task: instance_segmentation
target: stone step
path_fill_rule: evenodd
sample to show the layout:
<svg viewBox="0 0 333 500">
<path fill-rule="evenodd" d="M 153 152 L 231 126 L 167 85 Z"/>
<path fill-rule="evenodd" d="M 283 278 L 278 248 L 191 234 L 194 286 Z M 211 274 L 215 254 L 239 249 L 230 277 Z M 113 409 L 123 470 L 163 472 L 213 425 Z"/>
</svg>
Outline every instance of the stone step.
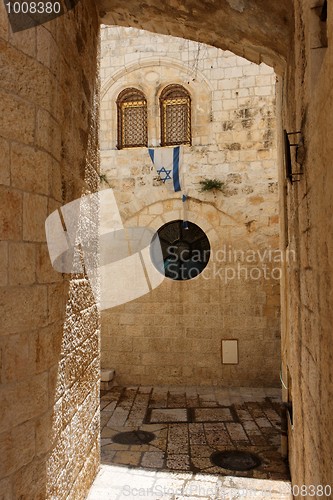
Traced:
<svg viewBox="0 0 333 500">
<path fill-rule="evenodd" d="M 113 385 L 113 381 L 115 374 L 115 370 L 110 368 L 102 368 L 100 372 L 100 389 L 103 390 L 109 390 Z"/>
</svg>

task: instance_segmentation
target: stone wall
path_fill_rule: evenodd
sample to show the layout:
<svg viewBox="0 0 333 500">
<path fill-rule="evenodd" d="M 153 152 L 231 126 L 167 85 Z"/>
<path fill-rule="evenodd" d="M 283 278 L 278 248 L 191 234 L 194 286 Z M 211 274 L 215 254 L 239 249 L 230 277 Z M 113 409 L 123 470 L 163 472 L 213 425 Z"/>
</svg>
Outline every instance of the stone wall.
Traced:
<svg viewBox="0 0 333 500">
<path fill-rule="evenodd" d="M 153 32 L 160 33 L 197 41 L 227 50 L 256 63 L 264 62 L 274 67 L 277 71 L 282 69 L 290 51 L 293 32 L 293 16 L 289 0 L 281 0 L 277 2 L 273 0 L 221 0 L 217 2 L 210 0 L 187 0 L 186 4 L 181 0 L 167 0 L 156 5 L 156 0 L 129 0 L 125 3 L 121 0 L 96 0 L 100 12 L 102 23 L 110 25 L 129 26 Z"/>
<path fill-rule="evenodd" d="M 156 230 L 166 222 L 183 218 L 180 195 L 170 193 L 158 182 L 146 148 L 117 150 L 116 98 L 124 88 L 133 86 L 143 91 L 148 101 L 148 127 L 149 145 L 156 146 L 160 144 L 159 95 L 164 87 L 172 83 L 182 84 L 190 93 L 192 101 L 192 146 L 183 146 L 186 190 L 189 196 L 189 220 L 197 224 L 206 232 L 211 244 L 212 255 L 204 276 L 185 282 L 175 282 L 166 278 L 161 286 L 140 299 L 102 312 L 102 366 L 115 368 L 119 383 L 166 384 L 209 384 L 262 386 L 279 384 L 280 358 L 279 287 L 279 264 L 274 263 L 270 251 L 279 247 L 275 104 L 275 76 L 273 70 L 264 64 L 258 66 L 229 52 L 182 39 L 152 34 L 143 31 L 116 27 L 102 29 L 101 170 L 108 181 L 101 184 L 103 188 L 113 187 L 123 221 L 128 226 L 147 226 Z M 223 339 L 239 339 L 239 365 L 221 365 L 221 344 Z M 223 192 L 201 194 L 199 182 L 205 177 L 219 179 L 225 183 Z"/>
<path fill-rule="evenodd" d="M 99 26 L 94 2 L 80 2 L 74 11 L 42 26 L 13 34 L 2 2 L 0 6 L 0 166 L 0 312 L 1 318 L 0 353 L 0 498 L 5 499 L 30 498 L 83 499 L 95 475 L 99 461 L 99 331 L 98 316 L 86 276 L 68 276 L 55 272 L 51 267 L 46 244 L 44 226 L 47 215 L 66 203 L 96 189 L 97 175 L 98 86 L 96 82 Z"/>
<path fill-rule="evenodd" d="M 298 154 L 298 164 L 293 159 L 293 169 L 303 171 L 300 182 L 287 183 L 280 209 L 287 212 L 284 247 L 295 250 L 296 258 L 286 269 L 283 291 L 283 354 L 284 380 L 288 387 L 285 395 L 293 405 L 293 428 L 289 426 L 290 464 L 294 485 L 333 485 L 332 450 L 333 446 L 332 427 L 333 402 L 332 393 L 333 368 L 332 333 L 332 292 L 333 288 L 332 273 L 333 240 L 332 221 L 332 207 L 333 177 L 332 168 L 333 146 L 331 135 L 333 96 L 332 81 L 333 55 L 332 51 L 333 31 L 333 5 L 328 1 L 328 19 L 326 23 L 320 21 L 321 5 L 316 8 L 314 2 L 308 1 L 295 1 L 295 50 L 290 56 L 289 67 L 284 80 L 283 98 L 283 126 L 288 132 L 301 131 L 303 136 L 297 136 L 297 142 L 302 138 Z M 320 498 L 320 490 L 316 490 L 316 498 Z M 305 498 L 310 498 L 310 490 Z"/>
</svg>

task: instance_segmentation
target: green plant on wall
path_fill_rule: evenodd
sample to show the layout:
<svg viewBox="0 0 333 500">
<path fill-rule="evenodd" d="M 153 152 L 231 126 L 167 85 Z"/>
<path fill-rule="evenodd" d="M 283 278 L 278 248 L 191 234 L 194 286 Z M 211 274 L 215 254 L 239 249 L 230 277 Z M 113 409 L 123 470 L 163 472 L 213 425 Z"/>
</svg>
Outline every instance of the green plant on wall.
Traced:
<svg viewBox="0 0 333 500">
<path fill-rule="evenodd" d="M 107 178 L 106 174 L 99 174 L 100 183 L 105 182 L 103 183 L 107 184 L 111 189 L 112 187 L 109 182 Z"/>
<path fill-rule="evenodd" d="M 225 184 L 225 183 L 220 180 L 216 179 L 210 179 L 206 178 L 202 180 L 199 183 L 201 187 L 200 192 L 215 191 L 223 191 Z"/>
</svg>

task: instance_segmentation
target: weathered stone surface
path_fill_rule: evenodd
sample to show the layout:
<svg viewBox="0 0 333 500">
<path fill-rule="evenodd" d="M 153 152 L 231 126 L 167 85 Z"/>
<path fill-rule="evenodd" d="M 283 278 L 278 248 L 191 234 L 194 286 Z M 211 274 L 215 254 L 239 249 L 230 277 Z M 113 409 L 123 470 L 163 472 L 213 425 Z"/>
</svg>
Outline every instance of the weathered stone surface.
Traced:
<svg viewBox="0 0 333 500">
<path fill-rule="evenodd" d="M 243 56 L 245 50 L 247 57 L 256 62 L 261 59 L 268 62 L 268 64 L 280 62 L 282 58 L 287 58 L 292 32 L 292 14 L 289 3 L 282 1 L 278 3 L 272 1 L 268 3 L 263 0 L 257 1 L 224 0 L 219 2 L 203 1 L 199 2 L 191 1 L 185 4 L 180 0 L 169 0 L 157 6 L 155 0 L 149 0 L 144 3 L 136 2 L 125 4 L 119 0 L 97 0 L 103 24 L 129 26 L 200 41 L 224 49 L 232 50 L 236 54 Z"/>
<path fill-rule="evenodd" d="M 35 358 L 36 368 L 37 373 L 49 370 L 51 366 L 55 365 L 59 359 L 61 351 L 63 338 L 63 330 L 61 320 L 44 328 L 40 328 L 35 334 L 33 340 L 34 345 L 33 350 Z"/>
<path fill-rule="evenodd" d="M 115 495 L 121 481 L 129 485 L 133 480 L 134 468 L 141 471 L 142 479 L 135 478 L 136 487 L 150 488 L 159 484 L 159 477 L 163 478 L 163 484 L 172 483 L 174 489 L 178 484 L 179 498 L 192 498 L 193 494 L 202 498 L 203 489 L 190 492 L 190 482 L 203 485 L 202 480 L 207 481 L 211 487 L 219 481 L 233 483 L 236 492 L 240 488 L 239 481 L 255 477 L 254 484 L 257 490 L 256 496 L 272 499 L 273 490 L 283 498 L 283 491 L 288 491 L 288 471 L 279 450 L 281 436 L 279 430 L 275 430 L 271 424 L 271 432 L 276 440 L 272 442 L 271 433 L 259 430 L 255 423 L 255 418 L 265 418 L 266 411 L 272 414 L 279 405 L 279 389 L 267 389 L 239 388 L 235 389 L 191 386 L 175 387 L 142 386 L 120 387 L 115 386 L 101 397 L 101 463 L 113 471 L 113 481 L 107 480 L 104 485 L 97 479 L 89 494 L 89 499 L 102 498 Z M 231 450 L 242 449 L 258 454 L 263 463 L 254 470 L 243 472 L 233 472 L 231 477 L 230 472 L 213 466 L 210 457 L 215 450 Z M 156 436 L 149 444 L 143 445 L 118 444 L 114 438 L 117 433 L 135 430 L 153 432 Z M 161 407 L 166 400 L 170 407 L 178 403 L 183 405 L 177 409 L 170 410 L 175 412 L 175 417 L 171 422 L 142 424 L 143 419 L 159 411 L 164 421 L 162 413 L 169 410 Z M 220 422 L 209 423 L 203 419 L 203 423 L 197 424 L 190 423 L 194 413 L 204 410 L 208 402 L 216 406 L 211 411 L 220 411 Z M 231 423 L 225 408 L 219 402 L 221 395 L 226 400 L 234 400 L 232 415 L 238 422 Z M 258 431 L 258 443 L 248 441 L 245 424 L 252 424 Z M 122 413 L 124 404 L 130 409 L 127 419 L 120 423 L 120 419 L 113 417 Z M 274 489 L 266 493 L 262 483 L 265 478 L 270 479 L 266 484 L 274 484 Z M 223 498 L 222 489 L 217 495 L 210 489 L 208 494 L 210 498 Z M 181 470 L 191 471 L 191 474 L 178 474 Z M 187 486 L 180 491 L 181 479 Z M 238 419 L 234 411 L 236 406 L 240 414 Z M 102 406 L 112 400 L 112 405 Z M 151 468 L 154 475 L 149 476 Z"/>
<path fill-rule="evenodd" d="M 0 494 L 2 499 L 3 497 L 3 500 L 11 500 L 12 496 L 12 488 L 11 479 L 12 478 L 8 477 L 0 481 Z"/>
<path fill-rule="evenodd" d="M 0 156 L 1 160 L 0 167 L 0 183 L 5 185 L 9 185 L 10 183 L 10 172 L 9 143 L 5 140 L 2 138 L 0 138 Z"/>
<path fill-rule="evenodd" d="M 1 336 L 37 328 L 45 324 L 47 317 L 47 290 L 45 286 L 41 285 L 37 287 L 11 287 L 6 289 L 3 287 L 0 288 L 0 301 L 2 320 Z M 12 314 L 13 304 L 15 304 L 15 314 Z M 33 315 L 30 311 L 34 311 Z"/>
<path fill-rule="evenodd" d="M 12 93 L 20 96 L 28 101 L 35 102 L 40 106 L 53 112 L 56 93 L 56 81 L 50 79 L 49 71 L 34 59 L 25 55 L 23 51 L 15 49 L 13 45 L 1 43 L 1 48 L 2 56 L 0 64 L 0 71 L 3 76 L 2 81 L 2 86 L 8 93 Z M 14 37 L 17 40 L 25 35 L 33 38 L 34 47 L 36 45 L 35 34 L 34 30 L 30 31 L 15 33 Z M 30 79 L 26 78 L 27 71 L 30 75 Z"/>
<path fill-rule="evenodd" d="M 4 4 L 0 6 L 0 38 L 7 40 L 8 36 L 8 27 L 9 23 L 8 21 L 8 17 L 6 14 L 5 6 Z"/>
<path fill-rule="evenodd" d="M 0 286 L 4 286 L 7 285 L 8 281 L 8 243 L 3 241 L 1 242 L 0 243 Z"/>
<path fill-rule="evenodd" d="M 68 287 L 61 283 L 54 284 L 49 284 L 47 287 L 48 311 L 48 320 L 50 323 L 62 321 L 66 307 L 69 295 L 68 292 Z"/>
<path fill-rule="evenodd" d="M 100 450 L 99 443 L 95 443 L 89 453 L 87 457 L 83 467 L 80 471 L 77 477 L 75 482 L 72 486 L 71 490 L 69 494 L 68 499 L 75 500 L 79 498 L 83 500 L 87 498 L 89 487 L 92 483 L 95 478 L 95 471 L 98 470 L 100 461 Z"/>
<path fill-rule="evenodd" d="M 22 100 L 14 95 L 0 91 L 0 98 L 2 105 L 2 112 L 0 116 L 0 132 L 2 136 L 10 140 L 14 140 L 28 144 L 32 144 L 34 139 L 35 119 L 35 108 L 30 102 Z M 0 47 L 2 42 L 0 40 Z"/>
<path fill-rule="evenodd" d="M 58 160 L 60 160 L 61 154 L 61 131 L 58 124 L 51 114 L 44 110 L 40 110 L 37 114 L 37 124 L 36 137 L 37 143 L 39 147 L 44 149 L 49 152 Z"/>
<path fill-rule="evenodd" d="M 34 244 L 28 243 L 9 243 L 9 285 L 29 285 L 36 282 L 36 248 Z"/>
<path fill-rule="evenodd" d="M 33 333 L 22 333 L 20 334 L 1 337 L 0 344 L 4 354 L 2 364 L 2 380 L 6 383 L 11 383 L 17 381 L 24 380 L 27 378 L 27 374 L 31 374 L 35 373 L 36 364 L 34 347 L 33 344 Z"/>
<path fill-rule="evenodd" d="M 36 419 L 35 428 L 35 437 L 36 455 L 41 456 L 48 452 L 54 442 L 56 437 L 58 437 L 61 427 L 56 424 L 61 420 L 58 416 L 59 411 L 57 405 L 54 405 L 54 407 L 46 412 L 42 415 Z"/>
<path fill-rule="evenodd" d="M 41 194 L 48 194 L 49 180 L 49 176 L 51 161 L 50 156 L 45 153 L 21 144 L 13 143 L 11 151 L 11 166 L 12 184 L 15 188 Z"/>
<path fill-rule="evenodd" d="M 328 138 L 332 109 L 332 88 L 329 82 L 332 77 L 333 47 L 323 39 L 314 45 L 313 35 L 321 30 L 332 40 L 332 5 L 328 3 L 328 18 L 326 23 L 321 23 L 319 17 L 321 9 L 313 9 L 310 1 L 302 2 L 296 1 L 294 6 L 296 25 L 293 49 L 293 56 L 296 63 L 296 69 L 290 68 L 284 84 L 283 92 L 290 104 L 283 107 L 282 114 L 283 127 L 290 131 L 302 130 L 302 142 L 307 145 L 305 149 L 302 145 L 298 158 L 301 166 L 294 162 L 294 168 L 302 168 L 303 175 L 298 185 L 288 183 L 280 204 L 280 214 L 288 213 L 288 230 L 283 235 L 283 245 L 296 256 L 287 262 L 283 286 L 282 314 L 284 318 L 282 334 L 283 356 L 283 381 L 288 387 L 284 397 L 293 403 L 294 429 L 289 434 L 289 454 L 292 477 L 295 484 L 333 484 L 332 454 L 329 450 L 333 447 L 332 416 L 332 269 L 331 258 L 333 246 L 332 219 L 332 199 L 333 181 L 331 165 L 332 143 Z"/>
<path fill-rule="evenodd" d="M 33 498 L 41 500 L 47 497 L 46 495 L 47 473 L 45 465 L 45 459 L 41 458 L 40 459 L 34 458 L 35 459 L 24 467 L 20 468 L 13 476 L 12 485 L 14 498 L 24 498 L 27 494 Z"/>
<path fill-rule="evenodd" d="M 36 194 L 25 193 L 23 199 L 23 239 L 27 241 L 44 242 L 46 238 L 45 233 L 45 222 L 47 215 L 47 198 L 43 196 Z"/>
<path fill-rule="evenodd" d="M 98 154 L 97 100 L 98 86 L 96 82 L 98 21 L 93 1 L 78 4 L 74 12 L 38 27 L 13 34 L 2 2 L 0 6 L 0 87 L 1 91 L 0 136 L 0 184 L 0 308 L 1 312 L 0 363 L 0 454 L 2 458 L 0 470 L 0 498 L 67 499 L 72 488 L 74 499 L 84 499 L 98 467 L 98 419 L 93 419 L 98 406 L 99 374 L 98 343 L 98 319 L 91 303 L 92 295 L 86 280 L 78 281 L 73 289 L 68 286 L 69 278 L 52 270 L 45 241 L 45 219 L 52 211 L 95 187 L 97 182 Z M 78 370 L 72 369 L 71 387 L 65 386 L 65 367 L 74 351 Z M 83 49 L 76 44 L 76 32 L 84 37 Z M 85 360 L 86 352 L 80 345 L 84 340 L 89 348 L 89 359 Z M 85 329 L 78 343 L 75 332 L 82 329 L 86 319 Z M 82 309 L 85 315 L 75 326 Z M 84 447 L 80 448 L 81 438 L 83 434 Z M 62 344 L 66 335 L 66 350 Z M 65 322 L 73 314 L 72 321 Z"/>
<path fill-rule="evenodd" d="M 50 258 L 47 245 L 42 243 L 40 245 L 36 245 L 36 252 L 37 256 L 36 265 L 36 278 L 38 283 L 49 283 L 62 281 L 62 275 L 53 269 Z"/>
<path fill-rule="evenodd" d="M 0 473 L 3 477 L 6 473 L 10 475 L 17 470 L 21 464 L 24 465 L 28 464 L 33 458 L 35 453 L 35 423 L 30 421 L 31 422 L 26 422 L 16 427 L 13 430 L 0 434 L 0 444 L 1 450 L 4 450 L 4 454 L 0 466 Z"/>
<path fill-rule="evenodd" d="M 18 49 L 18 51 L 21 51 L 33 59 L 36 55 L 36 37 L 34 28 L 33 29 L 25 30 L 14 33 L 10 30 L 9 36 L 9 40 L 10 44 Z"/>
<path fill-rule="evenodd" d="M 154 169 L 145 148 L 117 150 L 117 114 L 113 112 L 120 87 L 140 85 L 148 100 L 148 140 L 151 145 L 160 144 L 160 126 L 158 109 L 160 90 L 170 83 L 182 81 L 191 96 L 192 128 L 192 147 L 183 147 L 189 218 L 199 224 L 209 237 L 212 251 L 211 261 L 204 273 L 195 281 L 179 284 L 168 280 L 145 297 L 112 310 L 103 312 L 102 365 L 116 367 L 118 380 L 129 383 L 139 378 L 144 383 L 216 383 L 221 379 L 226 384 L 267 384 L 278 383 L 279 341 L 276 337 L 279 318 L 277 313 L 279 297 L 278 287 L 274 289 L 275 304 L 268 305 L 271 296 L 265 282 L 272 284 L 274 280 L 249 274 L 258 264 L 246 262 L 245 252 L 277 246 L 278 226 L 273 223 L 277 210 L 277 192 L 269 190 L 273 180 L 277 181 L 276 149 L 274 145 L 275 79 L 273 71 L 264 65 L 256 66 L 230 52 L 223 52 L 211 47 L 169 37 L 119 27 L 102 29 L 102 84 L 101 125 L 102 169 L 114 189 L 120 210 L 128 224 L 157 228 L 169 220 L 183 218 L 179 197 L 154 184 Z M 221 342 L 222 338 L 238 338 L 242 355 L 238 367 L 221 366 Z M 276 340 L 276 346 L 270 345 L 272 364 L 263 360 L 251 365 L 247 355 L 257 350 L 257 343 L 266 337 Z M 225 185 L 222 193 L 200 193 L 198 184 L 204 177 L 221 179 Z M 256 96 L 255 89 L 268 87 L 272 88 L 269 96 Z M 271 273 L 272 264 L 264 256 L 264 264 Z M 258 154 L 266 150 L 270 163 Z M 233 259 L 234 250 L 240 250 L 240 257 Z M 273 219 L 268 232 L 268 213 Z M 242 268 L 236 269 L 239 260 Z M 197 57 L 198 51 L 205 56 Z M 241 345 L 246 347 L 246 356 Z"/>
<path fill-rule="evenodd" d="M 33 377 L 30 376 L 28 380 L 20 381 L 16 385 L 12 384 L 0 388 L 0 391 L 2 403 L 0 411 L 2 426 L 3 430 L 8 430 L 23 422 L 36 417 L 47 410 L 48 406 L 48 398 L 47 375 L 48 374 L 44 373 Z M 12 402 L 15 397 L 15 407 Z"/>
<path fill-rule="evenodd" d="M 22 212 L 23 208 L 22 193 L 4 187 L 0 187 L 0 236 L 2 241 L 11 240 L 18 240 L 22 238 Z M 14 213 L 16 217 L 12 217 Z"/>
</svg>

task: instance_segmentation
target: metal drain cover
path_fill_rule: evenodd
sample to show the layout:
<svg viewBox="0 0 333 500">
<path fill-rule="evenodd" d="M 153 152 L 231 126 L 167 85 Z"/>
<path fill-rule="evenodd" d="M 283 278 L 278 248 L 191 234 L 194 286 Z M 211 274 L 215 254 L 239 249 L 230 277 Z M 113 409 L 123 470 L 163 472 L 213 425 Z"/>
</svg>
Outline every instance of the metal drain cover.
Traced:
<svg viewBox="0 0 333 500">
<path fill-rule="evenodd" d="M 230 470 L 237 471 L 245 471 L 250 470 L 257 467 L 261 465 L 261 461 L 259 457 L 252 453 L 243 451 L 235 450 L 231 450 L 229 451 L 215 452 L 211 455 L 210 459 L 213 464 L 219 467 Z"/>
<path fill-rule="evenodd" d="M 130 431 L 119 433 L 113 436 L 112 440 L 114 443 L 130 445 L 139 445 L 146 444 L 150 442 L 155 438 L 155 434 L 145 431 L 138 430 L 136 431 Z"/>
</svg>

